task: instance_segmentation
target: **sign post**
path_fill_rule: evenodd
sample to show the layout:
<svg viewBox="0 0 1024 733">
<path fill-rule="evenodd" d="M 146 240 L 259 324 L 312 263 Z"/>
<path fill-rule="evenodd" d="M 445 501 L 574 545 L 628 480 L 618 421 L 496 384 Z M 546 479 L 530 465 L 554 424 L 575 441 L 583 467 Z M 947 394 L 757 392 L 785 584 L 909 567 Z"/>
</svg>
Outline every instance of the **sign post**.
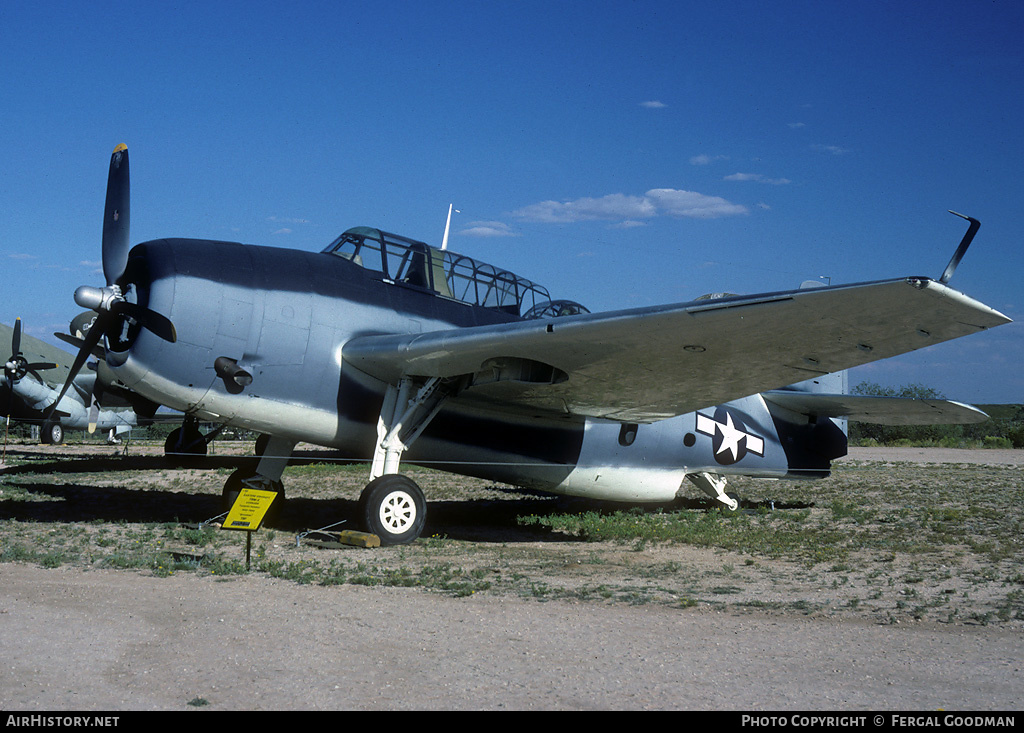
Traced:
<svg viewBox="0 0 1024 733">
<path fill-rule="evenodd" d="M 246 488 L 242 488 L 233 504 L 223 524 L 222 529 L 246 532 L 246 570 L 250 570 L 251 546 L 252 534 L 260 528 L 271 505 L 277 496 L 276 492 Z"/>
</svg>

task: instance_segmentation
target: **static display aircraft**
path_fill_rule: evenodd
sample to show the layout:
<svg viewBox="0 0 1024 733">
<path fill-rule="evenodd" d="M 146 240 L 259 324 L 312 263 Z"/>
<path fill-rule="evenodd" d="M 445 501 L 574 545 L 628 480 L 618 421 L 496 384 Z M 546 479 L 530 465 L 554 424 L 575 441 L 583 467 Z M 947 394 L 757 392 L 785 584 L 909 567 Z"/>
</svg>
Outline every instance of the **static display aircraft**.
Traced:
<svg viewBox="0 0 1024 733">
<path fill-rule="evenodd" d="M 400 460 L 560 494 L 633 502 L 670 502 L 687 480 L 733 509 L 737 504 L 724 490 L 729 475 L 805 479 L 827 475 L 832 460 L 846 454 L 846 418 L 896 423 L 970 422 L 986 418 L 980 411 L 960 403 L 848 396 L 843 390 L 843 370 L 1005 324 L 1009 318 L 947 286 L 977 227 L 975 220 L 939 281 L 917 276 L 755 295 L 711 297 L 681 304 L 597 313 L 571 301 L 555 300 L 535 282 L 456 253 L 372 228 L 349 229 L 319 253 L 207 240 L 161 239 L 129 247 L 129 179 L 127 147 L 120 145 L 111 156 L 102 241 L 105 287 L 82 286 L 75 293 L 75 303 L 97 315 L 68 379 L 101 341 L 105 365 L 120 386 L 195 418 L 265 433 L 256 468 L 240 468 L 226 481 L 226 495 L 246 486 L 282 491 L 281 475 L 297 441 L 335 448 L 343 458 L 369 461 L 369 481 L 360 499 L 360 520 L 386 544 L 412 542 L 423 529 L 426 506 L 421 488 L 399 472 Z"/>
<path fill-rule="evenodd" d="M 105 365 L 98 365 L 98 371 L 88 370 L 74 376 L 73 387 L 57 401 L 60 388 L 67 381 L 74 356 L 22 332 L 22 325 L 20 317 L 13 327 L 0 323 L 0 343 L 10 343 L 10 357 L 5 361 L 3 373 L 0 377 L 0 407 L 9 425 L 11 420 L 39 425 L 41 442 L 45 444 L 61 444 L 66 429 L 108 432 L 108 440 L 112 442 L 153 415 L 158 406 L 134 395 L 127 394 L 99 377 L 106 369 Z"/>
</svg>

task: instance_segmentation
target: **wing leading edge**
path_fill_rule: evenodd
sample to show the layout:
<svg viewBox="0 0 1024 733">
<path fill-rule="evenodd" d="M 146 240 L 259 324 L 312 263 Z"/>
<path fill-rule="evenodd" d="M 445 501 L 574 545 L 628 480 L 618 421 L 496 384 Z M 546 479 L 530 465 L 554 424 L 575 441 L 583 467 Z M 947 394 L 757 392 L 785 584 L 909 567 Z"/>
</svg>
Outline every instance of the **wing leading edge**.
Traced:
<svg viewBox="0 0 1024 733">
<path fill-rule="evenodd" d="M 851 285 L 724 298 L 672 305 L 432 332 L 358 337 L 344 345 L 342 363 L 390 384 L 405 376 L 454 378 L 469 376 L 470 387 L 461 398 L 489 402 L 494 408 L 648 422 L 671 417 L 943 342 L 1010 322 L 1006 316 L 944 285 L 926 278 L 908 278 Z"/>
</svg>

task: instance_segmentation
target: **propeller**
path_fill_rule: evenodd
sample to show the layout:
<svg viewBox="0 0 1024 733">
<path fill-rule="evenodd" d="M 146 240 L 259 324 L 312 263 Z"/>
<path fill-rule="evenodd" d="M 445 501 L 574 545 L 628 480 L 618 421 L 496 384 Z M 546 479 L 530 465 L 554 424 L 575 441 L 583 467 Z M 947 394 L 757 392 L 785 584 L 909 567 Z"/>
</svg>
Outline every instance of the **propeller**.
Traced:
<svg viewBox="0 0 1024 733">
<path fill-rule="evenodd" d="M 17 318 L 12 332 L 11 355 L 4 365 L 4 375 L 8 383 L 8 402 L 6 408 L 6 415 L 4 435 L 3 456 L 0 460 L 0 465 L 5 464 L 6 449 L 13 405 L 14 394 L 13 385 L 20 381 L 27 373 L 56 368 L 60 365 L 49 362 L 29 362 L 21 351 L 21 338 L 22 326 L 20 318 Z"/>
<path fill-rule="evenodd" d="M 176 341 L 174 325 L 168 318 L 150 309 L 127 300 L 122 292 L 122 282 L 128 265 L 130 210 L 129 161 L 127 146 L 120 143 L 112 153 L 108 175 L 102 234 L 102 261 L 106 287 L 81 286 L 74 293 L 75 302 L 81 307 L 94 311 L 97 315 L 92 325 L 84 335 L 79 350 L 66 381 L 51 409 L 59 403 L 82 367 L 99 344 L 102 337 L 120 326 L 124 319 L 130 319 L 162 339 L 172 343 Z"/>
<path fill-rule="evenodd" d="M 13 329 L 11 349 L 11 357 L 5 362 L 4 374 L 10 384 L 14 384 L 30 372 L 57 368 L 58 364 L 47 362 L 28 362 L 21 350 L 21 336 L 22 326 L 20 318 L 17 318 Z"/>
</svg>

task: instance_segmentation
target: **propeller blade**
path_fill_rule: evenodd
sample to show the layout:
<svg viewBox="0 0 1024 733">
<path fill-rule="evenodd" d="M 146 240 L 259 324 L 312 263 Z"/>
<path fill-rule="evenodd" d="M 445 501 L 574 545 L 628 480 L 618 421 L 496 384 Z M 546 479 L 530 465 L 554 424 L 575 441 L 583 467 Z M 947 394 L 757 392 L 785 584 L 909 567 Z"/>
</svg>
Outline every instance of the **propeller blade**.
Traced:
<svg viewBox="0 0 1024 733">
<path fill-rule="evenodd" d="M 130 197 L 128 149 L 126 145 L 120 143 L 112 153 L 109 171 L 104 214 L 102 241 L 102 257 L 103 271 L 108 286 L 116 284 L 125 272 L 129 249 Z"/>
<path fill-rule="evenodd" d="M 119 301 L 112 304 L 111 312 L 132 318 L 142 326 L 164 340 L 173 344 L 176 340 L 176 330 L 171 320 L 157 312 L 134 303 L 126 301 Z"/>
<path fill-rule="evenodd" d="M 84 342 L 83 338 L 79 338 L 58 332 L 52 334 L 57 338 L 67 343 L 77 349 L 81 348 Z M 96 358 L 101 359 L 105 357 L 105 353 L 102 347 L 96 346 L 92 353 Z"/>
<path fill-rule="evenodd" d="M 23 366 L 29 372 L 43 371 L 57 368 L 60 366 L 55 363 L 43 362 L 38 363 L 28 363 Z"/>
<path fill-rule="evenodd" d="M 94 393 L 91 398 L 91 401 L 89 413 L 88 433 L 91 434 L 95 433 L 98 420 L 99 409 L 99 405 Z"/>
<path fill-rule="evenodd" d="M 13 331 L 11 352 L 14 357 L 21 352 L 20 348 L 21 334 L 22 327 L 20 317 L 16 319 Z"/>
<path fill-rule="evenodd" d="M 87 334 L 83 340 L 82 346 L 78 353 L 65 382 L 58 396 L 48 410 L 52 412 L 67 392 L 74 379 L 91 354 L 92 350 L 98 343 L 103 333 L 105 324 L 101 323 L 104 317 L 102 313 L 97 321 Z"/>
</svg>

